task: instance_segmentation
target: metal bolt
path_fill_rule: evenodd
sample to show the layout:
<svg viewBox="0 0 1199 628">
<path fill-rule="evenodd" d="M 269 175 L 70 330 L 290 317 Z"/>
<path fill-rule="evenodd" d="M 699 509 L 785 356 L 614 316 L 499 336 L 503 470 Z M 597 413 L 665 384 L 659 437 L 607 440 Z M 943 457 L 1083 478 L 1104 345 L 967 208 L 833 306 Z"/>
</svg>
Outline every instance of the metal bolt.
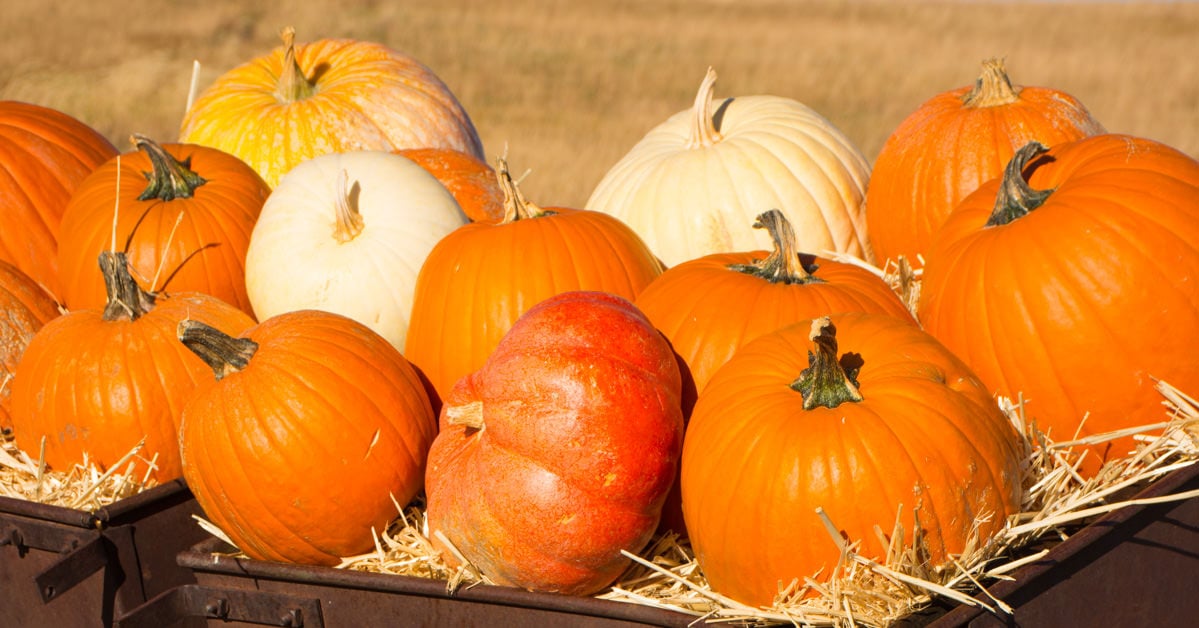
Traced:
<svg viewBox="0 0 1199 628">
<path fill-rule="evenodd" d="M 287 614 L 280 618 L 280 626 L 287 628 L 302 628 L 303 622 L 302 611 L 299 609 L 290 609 Z"/>
<path fill-rule="evenodd" d="M 206 616 L 210 618 L 225 619 L 229 616 L 229 609 L 228 600 L 223 598 L 219 598 L 208 602 L 205 607 Z"/>
</svg>

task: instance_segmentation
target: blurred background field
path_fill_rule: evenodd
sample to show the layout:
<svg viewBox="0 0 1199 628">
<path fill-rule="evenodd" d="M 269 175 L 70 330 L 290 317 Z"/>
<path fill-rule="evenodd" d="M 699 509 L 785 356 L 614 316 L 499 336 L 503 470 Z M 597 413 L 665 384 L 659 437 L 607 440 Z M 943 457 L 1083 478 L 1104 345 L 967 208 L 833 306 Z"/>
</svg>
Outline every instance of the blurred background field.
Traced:
<svg viewBox="0 0 1199 628">
<path fill-rule="evenodd" d="M 521 187 L 536 204 L 581 207 L 600 178 L 649 129 L 690 104 L 708 65 L 717 71 L 716 97 L 770 94 L 795 98 L 827 116 L 873 161 L 892 128 L 925 100 L 939 92 L 972 83 L 984 58 L 1003 57 L 1014 83 L 1054 87 L 1078 97 L 1109 130 L 1156 139 L 1199 158 L 1199 2 L 900 2 L 825 0 L 483 0 L 392 1 L 124 0 L 120 1 L 4 0 L 0 18 L 0 99 L 17 99 L 60 109 L 99 129 L 123 150 L 129 150 L 128 136 L 136 131 L 166 142 L 176 139 L 195 60 L 201 62 L 200 89 L 222 73 L 279 45 L 279 30 L 294 25 L 299 43 L 332 36 L 381 42 L 423 61 L 449 85 L 471 115 L 492 158 L 506 151 L 514 174 L 531 170 Z"/>
</svg>

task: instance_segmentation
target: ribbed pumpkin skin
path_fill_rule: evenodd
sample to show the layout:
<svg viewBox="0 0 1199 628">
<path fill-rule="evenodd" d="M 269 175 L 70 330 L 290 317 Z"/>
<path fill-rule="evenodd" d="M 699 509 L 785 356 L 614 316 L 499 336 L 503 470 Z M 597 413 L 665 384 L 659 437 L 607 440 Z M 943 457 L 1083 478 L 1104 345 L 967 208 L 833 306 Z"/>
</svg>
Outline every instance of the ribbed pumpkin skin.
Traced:
<svg viewBox="0 0 1199 628">
<path fill-rule="evenodd" d="M 751 228 L 755 216 L 773 207 L 781 210 L 795 228 L 801 251 L 837 251 L 868 260 L 870 256 L 863 205 L 871 166 L 852 142 L 825 118 L 802 103 L 783 97 L 761 95 L 730 98 L 721 103 L 720 125 L 714 127 L 711 94 L 714 72 L 705 80 L 694 108 L 674 115 L 650 131 L 606 173 L 585 204 L 586 209 L 608 213 L 629 225 L 668 267 L 709 254 L 756 250 L 770 246 L 769 237 Z M 696 125 L 709 127 L 697 135 Z"/>
<path fill-rule="evenodd" d="M 59 226 L 68 201 L 75 188 L 95 168 L 117 154 L 117 149 L 98 132 L 81 122 L 59 111 L 36 105 L 12 101 L 0 101 L 0 207 L 0 260 L 13 264 L 57 296 L 59 290 L 57 260 Z"/>
<path fill-rule="evenodd" d="M 1104 132 L 1104 128 L 1077 99 L 1056 89 L 1030 86 L 1018 87 L 1013 101 L 994 104 L 966 104 L 963 99 L 975 87 L 965 86 L 936 95 L 917 108 L 890 134 L 874 163 L 866 199 L 866 215 L 874 258 L 879 265 L 904 255 L 912 265 L 921 266 L 917 256 L 929 252 L 935 232 L 959 202 L 984 182 L 999 176 L 1017 149 L 1033 139 L 1049 146 Z M 980 85 L 1000 79 L 987 74 L 1004 70 L 985 63 Z"/>
<path fill-rule="evenodd" d="M 48 322 L 61 314 L 58 304 L 46 290 L 13 265 L 0 261 L 0 430 L 7 431 L 13 429 L 10 414 L 10 401 L 14 374 L 25 349 L 36 332 Z"/>
<path fill-rule="evenodd" d="M 119 168 L 115 157 L 97 168 L 80 185 L 67 206 L 62 222 L 58 260 L 62 285 L 61 297 L 69 309 L 101 308 L 107 300 L 102 276 L 95 271 L 97 256 L 113 245 L 113 212 L 117 207 L 116 248 L 121 251 L 135 228 L 127 253 L 136 276 L 143 279 L 149 289 L 159 290 L 172 271 L 179 270 L 166 287 L 167 292 L 200 292 L 212 295 L 248 313 L 252 312 L 245 284 L 245 257 L 253 227 L 270 190 L 259 176 L 241 160 L 222 151 L 199 145 L 165 144 L 161 147 L 176 160 L 190 160 L 190 169 L 207 180 L 188 198 L 137 200 L 147 186 L 146 173 L 154 170 L 150 157 L 142 150 L 121 154 Z M 147 285 L 157 276 L 157 286 Z M 176 227 L 180 214 L 183 221 Z"/>
<path fill-rule="evenodd" d="M 408 55 L 375 43 L 345 39 L 324 39 L 296 46 L 296 60 L 305 77 L 317 86 L 312 96 L 288 103 L 275 96 L 284 67 L 286 46 L 228 71 L 200 94 L 182 121 L 180 141 L 214 146 L 237 156 L 256 169 L 273 189 L 283 174 L 302 161 L 324 154 L 360 150 L 389 150 L 414 147 L 448 147 L 484 159 L 481 143 L 471 120 L 454 95 L 430 69 Z"/>
<path fill-rule="evenodd" d="M 619 551 L 640 552 L 654 533 L 665 494 L 674 480 L 683 432 L 678 396 L 680 385 L 678 367 L 667 343 L 628 301 L 601 292 L 571 292 L 543 301 L 519 320 L 482 369 L 457 382 L 441 413 L 440 432 L 430 452 L 427 482 L 429 535 L 443 533 L 466 558 L 497 584 L 578 595 L 592 594 L 611 583 L 630 563 Z M 454 414 L 475 406 L 482 429 L 454 422 Z"/>
<path fill-rule="evenodd" d="M 687 429 L 681 468 L 683 509 L 696 558 L 713 589 L 749 605 L 771 605 L 780 585 L 821 572 L 824 578 L 837 565 L 839 550 L 815 511 L 820 507 L 849 540 L 861 540 L 860 554 L 881 559 L 883 551 L 874 526 L 890 535 L 899 514 L 910 544 L 914 522 L 912 510 L 916 505 L 934 565 L 962 550 L 977 517 L 990 516 L 981 526 L 983 540 L 1003 527 L 1006 517 L 1018 510 L 1021 491 L 1017 434 L 986 390 L 965 365 L 929 335 L 899 318 L 875 314 L 853 313 L 832 316 L 840 354 L 858 352 L 864 361 L 857 378 L 862 401 L 804 410 L 802 394 L 789 387 L 809 365 L 811 322 L 801 322 L 765 335 L 743 346 L 714 376 L 700 396 Z"/>
<path fill-rule="evenodd" d="M 424 373 L 440 397 L 446 395 L 460 378 L 479 369 L 519 317 L 536 304 L 559 293 L 577 290 L 604 291 L 632 301 L 663 269 L 641 239 L 625 225 L 603 213 L 566 208 L 547 208 L 552 214 L 497 224 L 471 223 L 459 228 L 434 245 L 418 275 L 404 354 Z"/>
<path fill-rule="evenodd" d="M 919 317 L 925 328 L 965 361 L 994 392 L 1014 398 L 1022 392 L 1028 414 L 1057 441 L 1160 422 L 1163 416 L 1155 378 L 1184 390 L 1199 390 L 1199 282 L 1199 162 L 1161 143 L 1122 135 L 1103 135 L 1053 147 L 1023 172 L 1032 190 L 1054 190 L 1042 206 L 1003 226 L 984 227 L 995 203 L 1000 181 L 990 181 L 963 201 L 941 228 L 924 273 Z M 1130 438 L 1114 442 L 1107 456 L 1123 456 L 1135 445 Z M 1083 471 L 1093 472 L 1105 451 L 1097 447 Z"/>
<path fill-rule="evenodd" d="M 398 514 L 391 497 L 405 505 L 422 488 L 427 452 L 437 430 L 436 420 L 418 376 L 402 355 L 381 337 L 359 323 L 337 314 L 311 310 L 279 314 L 242 334 L 259 345 L 246 367 L 216 381 L 208 371 L 209 384 L 201 387 L 185 407 L 181 436 L 185 478 L 205 513 L 248 555 L 263 560 L 329 565 L 373 547 L 372 527 L 379 532 Z"/>
<path fill-rule="evenodd" d="M 498 183 L 495 170 L 484 161 L 461 151 L 445 148 L 413 148 L 397 150 L 397 153 L 414 161 L 435 176 L 450 192 L 471 221 L 497 223 L 504 218 L 504 192 Z"/>
<path fill-rule="evenodd" d="M 29 343 L 19 365 L 11 400 L 14 433 L 22 449 L 36 456 L 42 435 L 46 436 L 46 461 L 51 468 L 65 470 L 87 458 L 104 469 L 128 453 L 144 436 L 146 443 L 139 455 L 147 460 L 157 455 L 158 470 L 152 476 L 162 483 L 182 476 L 177 427 L 184 405 L 198 384 L 212 377 L 210 368 L 178 342 L 175 332 L 180 320 L 190 318 L 231 329 L 244 329 L 255 323 L 246 313 L 210 296 L 196 293 L 178 293 L 158 299 L 154 309 L 135 320 L 104 321 L 101 309 L 75 310 L 48 322 Z M 146 468 L 142 462 L 133 475 L 143 474 Z"/>
</svg>

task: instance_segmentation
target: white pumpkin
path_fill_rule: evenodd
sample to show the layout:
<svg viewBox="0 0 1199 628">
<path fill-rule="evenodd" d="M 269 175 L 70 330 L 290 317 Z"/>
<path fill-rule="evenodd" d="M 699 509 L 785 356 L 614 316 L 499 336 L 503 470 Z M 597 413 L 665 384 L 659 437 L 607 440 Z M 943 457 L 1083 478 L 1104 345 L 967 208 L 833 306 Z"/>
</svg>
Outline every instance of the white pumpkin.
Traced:
<svg viewBox="0 0 1199 628">
<path fill-rule="evenodd" d="M 360 151 L 319 156 L 301 163 L 285 174 L 266 201 L 252 233 L 246 255 L 246 287 L 253 310 L 260 321 L 285 312 L 303 309 L 317 309 L 341 314 L 365 324 L 403 352 L 418 272 L 433 246 L 442 237 L 467 222 L 467 218 L 450 193 L 433 175 L 406 157 L 381 151 Z"/>
<path fill-rule="evenodd" d="M 799 250 L 811 253 L 834 251 L 870 260 L 863 203 L 870 170 L 868 161 L 843 133 L 810 107 L 789 98 L 763 95 L 728 98 L 713 110 L 713 87 L 717 74 L 710 68 L 700 87 L 693 108 L 674 115 L 648 133 L 604 176 L 585 205 L 587 209 L 605 212 L 629 224 L 668 267 L 709 254 L 772 248 L 768 235 L 753 226 L 757 215 L 772 209 L 780 209 L 795 228 Z"/>
</svg>

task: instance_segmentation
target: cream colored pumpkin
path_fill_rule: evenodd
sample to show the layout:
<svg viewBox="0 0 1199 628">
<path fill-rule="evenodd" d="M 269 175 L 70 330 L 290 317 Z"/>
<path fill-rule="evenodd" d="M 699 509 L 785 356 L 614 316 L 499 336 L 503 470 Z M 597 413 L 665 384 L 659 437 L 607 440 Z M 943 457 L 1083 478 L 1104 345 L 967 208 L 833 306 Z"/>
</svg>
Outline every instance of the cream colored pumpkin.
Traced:
<svg viewBox="0 0 1199 628">
<path fill-rule="evenodd" d="M 870 260 L 863 201 L 869 176 L 869 162 L 842 132 L 810 107 L 789 98 L 765 95 L 730 98 L 713 108 L 714 71 L 709 68 L 692 109 L 675 114 L 645 135 L 601 180 L 585 207 L 615 216 L 633 228 L 668 267 L 709 254 L 772 248 L 768 235 L 752 228 L 756 216 L 771 209 L 780 209 L 795 228 L 799 250 L 814 253 L 834 251 Z"/>
<path fill-rule="evenodd" d="M 285 174 L 267 200 L 252 233 L 246 256 L 246 290 L 255 314 L 260 321 L 285 312 L 304 309 L 317 309 L 341 314 L 365 324 L 403 352 L 417 275 L 433 244 L 468 220 L 455 200 L 433 175 L 406 157 L 386 152 L 361 151 L 323 155 L 301 163 Z"/>
</svg>

